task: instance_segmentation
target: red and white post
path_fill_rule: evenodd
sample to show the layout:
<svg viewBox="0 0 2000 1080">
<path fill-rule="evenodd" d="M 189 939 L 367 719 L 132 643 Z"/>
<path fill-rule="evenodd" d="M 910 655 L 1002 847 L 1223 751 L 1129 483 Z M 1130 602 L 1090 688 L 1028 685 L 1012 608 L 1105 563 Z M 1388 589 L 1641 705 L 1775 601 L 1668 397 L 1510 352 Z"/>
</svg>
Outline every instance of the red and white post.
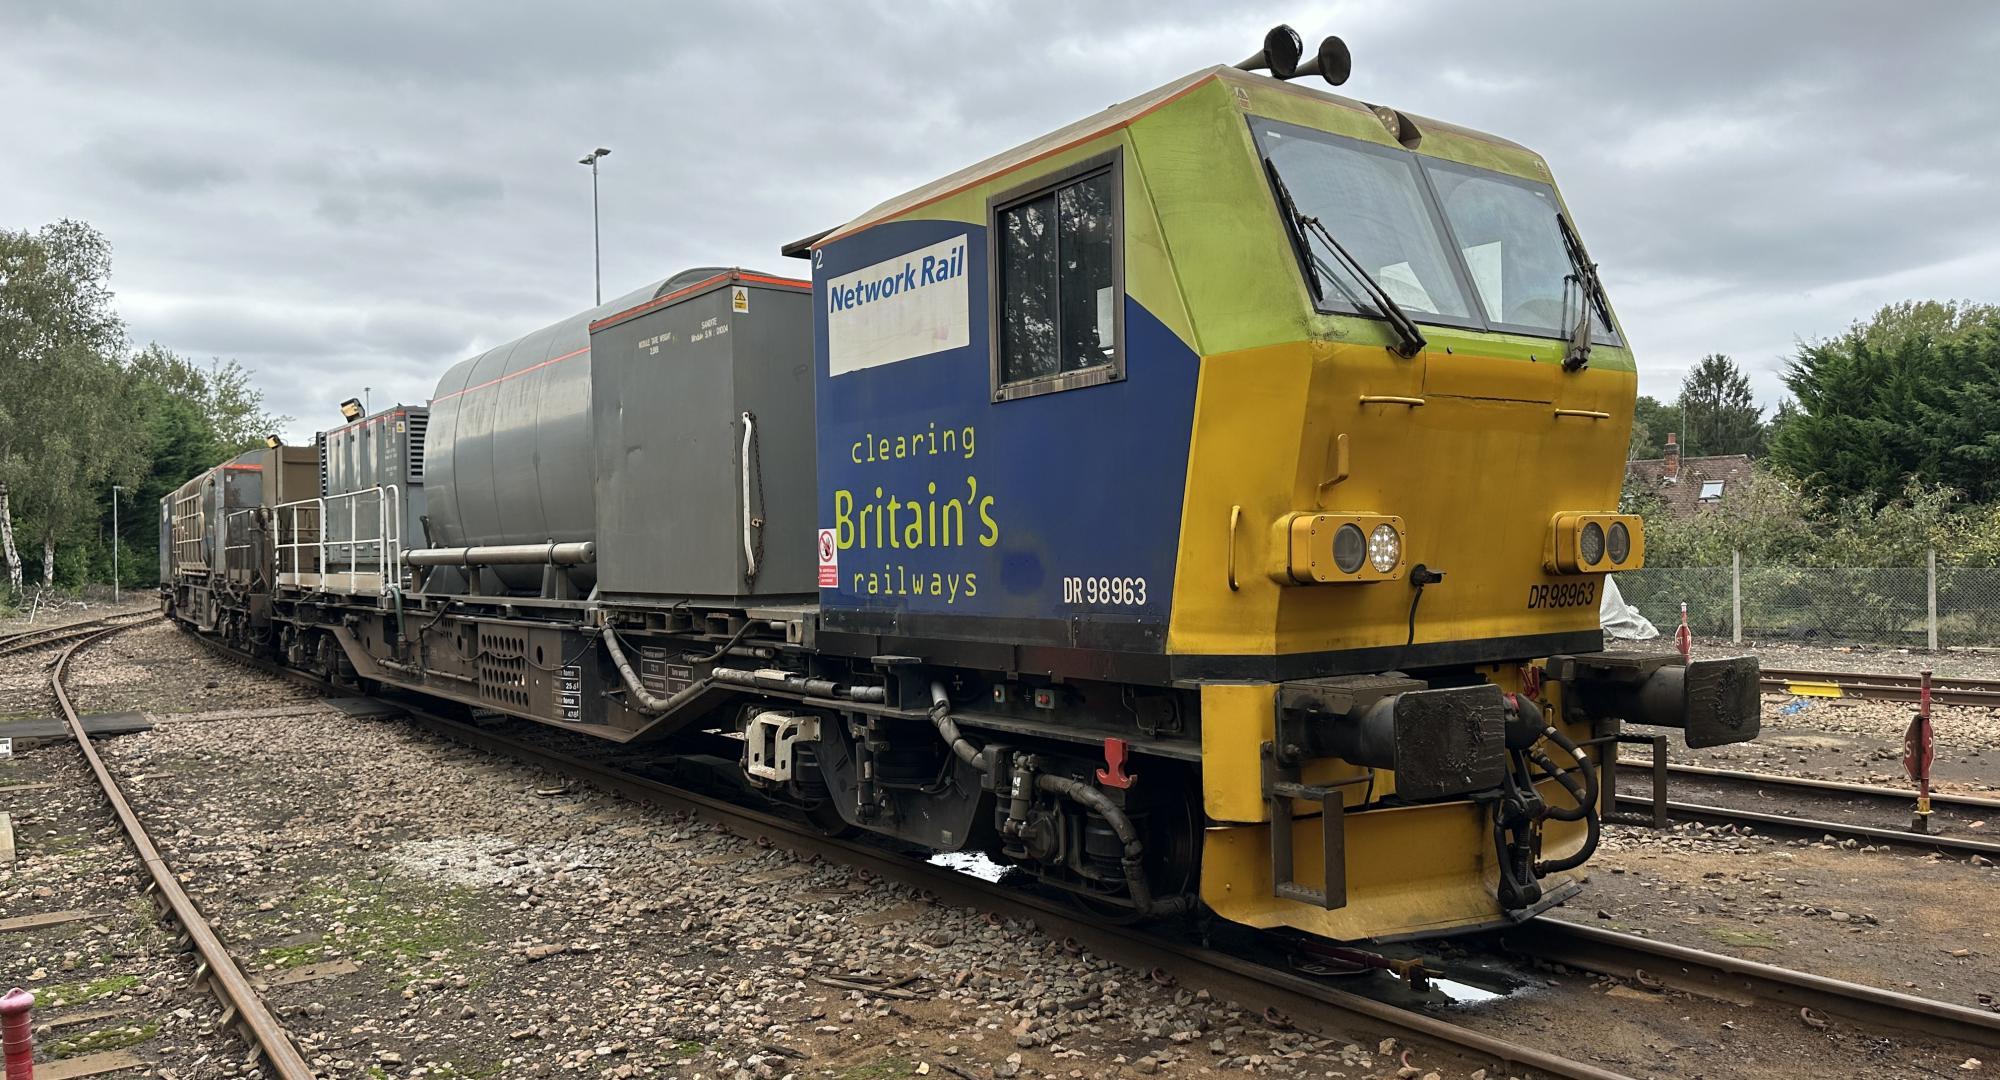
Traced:
<svg viewBox="0 0 2000 1080">
<path fill-rule="evenodd" d="M 4 1048 L 4 1080 L 33 1080 L 33 1045 L 30 1013 L 35 1000 L 33 994 L 17 987 L 0 998 L 0 1048 Z"/>
</svg>

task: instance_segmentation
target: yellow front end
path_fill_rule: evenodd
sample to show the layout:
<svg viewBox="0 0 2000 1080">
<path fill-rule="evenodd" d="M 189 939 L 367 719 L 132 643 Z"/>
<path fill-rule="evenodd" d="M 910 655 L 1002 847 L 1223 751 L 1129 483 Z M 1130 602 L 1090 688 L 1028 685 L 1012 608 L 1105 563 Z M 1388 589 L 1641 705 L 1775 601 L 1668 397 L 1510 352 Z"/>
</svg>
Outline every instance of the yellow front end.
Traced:
<svg viewBox="0 0 2000 1080">
<path fill-rule="evenodd" d="M 1460 347 L 1403 360 L 1382 347 L 1306 342 L 1207 358 L 1202 371 L 1170 647 L 1175 653 L 1273 657 L 1269 681 L 1202 686 L 1204 806 L 1211 825 L 1204 840 L 1202 898 L 1225 918 L 1258 927 L 1288 926 L 1341 940 L 1441 933 L 1502 920 L 1491 814 L 1483 803 L 1458 801 L 1362 810 L 1394 794 L 1394 774 L 1328 758 L 1306 769 L 1307 781 L 1374 772 L 1372 783 L 1345 787 L 1346 903 L 1330 910 L 1273 895 L 1269 811 L 1262 794 L 1262 747 L 1272 739 L 1278 680 L 1329 672 L 1409 671 L 1470 665 L 1509 692 L 1520 689 L 1519 665 L 1553 652 L 1598 650 L 1598 574 L 1550 570 L 1544 550 L 1574 536 L 1566 512 L 1614 509 L 1635 379 L 1630 371 L 1561 372 L 1558 362 L 1473 356 Z M 1354 582 L 1299 581 L 1293 523 L 1320 517 L 1394 516 L 1403 544 L 1396 573 L 1380 576 L 1368 565 Z M 1318 808 L 1297 803 L 1295 878 L 1323 882 Z M 1550 821 L 1543 831 L 1543 857 L 1567 854 L 1582 843 L 1582 824 Z M 1419 564 L 1443 577 L 1416 596 L 1407 574 Z M 1567 795 L 1545 780 L 1542 797 L 1560 805 Z M 1590 739 L 1588 724 L 1565 727 L 1575 741 Z M 1620 568 L 1636 566 L 1642 542 Z M 1563 882 L 1543 883 L 1552 899 Z"/>
<path fill-rule="evenodd" d="M 1230 91 L 1211 103 L 1214 124 L 1134 125 L 1133 137 L 1149 179 L 1201 362 L 1167 651 L 1214 675 L 1200 680 L 1205 831 L 1200 895 L 1222 917 L 1258 927 L 1288 926 L 1335 939 L 1414 937 L 1500 922 L 1527 912 L 1503 903 L 1490 799 L 1397 800 L 1395 771 L 1326 756 L 1305 762 L 1299 781 L 1338 788 L 1344 859 L 1336 903 L 1284 898 L 1274 887 L 1271 756 L 1281 687 L 1290 681 L 1393 672 L 1447 687 L 1482 678 L 1509 693 L 1522 690 L 1523 669 L 1545 655 L 1601 650 L 1598 611 L 1603 572 L 1639 566 L 1644 542 L 1627 518 L 1623 562 L 1578 567 L 1579 521 L 1607 527 L 1615 515 L 1637 381 L 1628 352 L 1615 343 L 1594 349 L 1595 362 L 1565 369 L 1563 339 L 1424 324 L 1424 347 L 1401 350 L 1384 321 L 1330 314 L 1315 302 L 1280 200 L 1240 197 L 1240 191 L 1270 192 L 1251 133 L 1258 118 L 1398 147 L 1381 112 L 1270 80 L 1225 76 Z M 1541 159 L 1519 148 L 1436 124 L 1415 151 L 1546 182 Z M 1291 879 L 1303 887 L 1325 885 L 1319 804 L 1292 799 Z M 1583 845 L 1584 824 L 1550 819 L 1536 825 L 1539 859 L 1556 860 Z M 1344 572 L 1333 538 L 1348 523 L 1366 536 L 1389 523 L 1396 547 L 1364 545 L 1359 566 Z M 1233 140 L 1247 152 L 1223 164 L 1197 151 Z M 1574 806 L 1572 796 L 1547 779 L 1535 788 L 1550 805 Z M 1566 893 L 1567 877 L 1550 874 L 1535 908 Z M 1559 691 L 1529 674 L 1549 718 Z M 1590 739 L 1590 724 L 1554 721 L 1576 742 Z"/>
</svg>

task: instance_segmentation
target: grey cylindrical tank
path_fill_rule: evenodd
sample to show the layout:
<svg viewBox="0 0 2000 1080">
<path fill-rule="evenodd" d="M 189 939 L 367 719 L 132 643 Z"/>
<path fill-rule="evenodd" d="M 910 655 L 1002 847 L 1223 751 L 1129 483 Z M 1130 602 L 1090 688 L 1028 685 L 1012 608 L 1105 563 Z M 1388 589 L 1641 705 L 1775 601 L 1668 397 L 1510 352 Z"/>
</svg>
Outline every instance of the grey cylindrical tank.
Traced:
<svg viewBox="0 0 2000 1080">
<path fill-rule="evenodd" d="M 452 367 L 441 379 L 431 406 L 426 469 L 430 547 L 457 547 L 580 542 L 595 540 L 595 469 L 590 392 L 589 324 L 720 271 L 705 269 L 685 272 L 485 352 Z M 511 586 L 531 588 L 538 582 L 533 569 L 505 567 L 496 569 Z M 580 576 L 591 576 L 592 567 L 577 567 Z"/>
</svg>

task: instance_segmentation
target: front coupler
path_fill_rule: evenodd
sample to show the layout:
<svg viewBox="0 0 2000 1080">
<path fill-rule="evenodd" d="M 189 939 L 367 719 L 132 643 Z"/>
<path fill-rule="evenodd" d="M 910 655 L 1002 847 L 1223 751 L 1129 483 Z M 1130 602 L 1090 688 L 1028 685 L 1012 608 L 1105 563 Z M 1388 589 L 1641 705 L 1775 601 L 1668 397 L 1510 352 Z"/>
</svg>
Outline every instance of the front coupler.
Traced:
<svg viewBox="0 0 2000 1080">
<path fill-rule="evenodd" d="M 1593 720 L 1614 719 L 1633 724 L 1681 729 L 1687 747 L 1700 748 L 1753 740 L 1760 731 L 1759 662 L 1748 656 L 1684 662 L 1678 654 L 1592 653 L 1549 657 L 1546 675 L 1564 685 L 1564 710 Z"/>
</svg>

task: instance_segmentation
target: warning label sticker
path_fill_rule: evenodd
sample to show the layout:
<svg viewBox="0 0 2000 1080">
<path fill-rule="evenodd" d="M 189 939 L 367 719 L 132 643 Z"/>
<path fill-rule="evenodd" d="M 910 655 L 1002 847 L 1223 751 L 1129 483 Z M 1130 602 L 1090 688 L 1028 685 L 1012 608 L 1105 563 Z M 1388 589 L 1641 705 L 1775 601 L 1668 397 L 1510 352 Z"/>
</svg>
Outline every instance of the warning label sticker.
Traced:
<svg viewBox="0 0 2000 1080">
<path fill-rule="evenodd" d="M 740 286 L 732 286 L 732 308 L 735 313 L 746 313 L 749 309 L 749 298 L 747 288 Z"/>
<path fill-rule="evenodd" d="M 818 529 L 818 588 L 837 588 L 839 583 L 837 534 L 835 529 Z"/>
</svg>

